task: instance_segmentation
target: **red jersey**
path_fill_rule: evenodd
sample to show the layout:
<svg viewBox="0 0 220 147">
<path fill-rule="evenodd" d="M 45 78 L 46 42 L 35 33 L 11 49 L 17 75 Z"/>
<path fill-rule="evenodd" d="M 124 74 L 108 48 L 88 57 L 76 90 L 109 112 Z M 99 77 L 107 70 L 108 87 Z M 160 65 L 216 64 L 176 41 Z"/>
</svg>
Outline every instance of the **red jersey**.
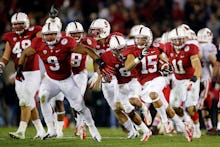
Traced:
<svg viewBox="0 0 220 147">
<path fill-rule="evenodd" d="M 135 71 L 139 74 L 138 76 L 138 80 L 142 85 L 147 82 L 161 75 L 159 72 L 158 66 L 159 62 L 159 56 L 161 53 L 160 44 L 154 44 L 148 49 L 148 53 L 135 68 L 131 70 L 137 70 Z M 140 49 L 135 46 L 131 46 L 127 52 L 126 54 L 132 54 L 136 57 L 137 57 L 141 54 L 142 50 L 143 49 Z"/>
<path fill-rule="evenodd" d="M 170 42 L 165 45 L 166 51 L 167 57 L 168 55 L 169 60 L 172 65 L 174 70 L 174 74 L 176 78 L 176 79 L 180 80 L 187 79 L 191 79 L 194 74 L 195 69 L 192 67 L 190 57 L 199 53 L 199 47 L 193 44 L 187 44 L 181 49 L 179 53 L 176 53 L 175 49 L 173 47 Z"/>
<path fill-rule="evenodd" d="M 115 70 L 115 75 L 118 81 L 118 84 L 122 84 L 127 83 L 135 76 L 131 71 L 126 71 L 124 66 L 124 62 L 119 60 L 111 51 L 106 51 L 106 52 L 100 55 L 103 60 L 106 64 L 107 65 L 113 67 Z"/>
<path fill-rule="evenodd" d="M 115 33 L 111 33 L 106 39 L 106 41 L 107 42 L 103 43 L 99 41 L 97 41 L 97 44 L 95 48 L 96 48 L 96 54 L 99 55 L 107 51 L 108 51 L 109 47 L 109 43 L 111 36 L 115 35 L 119 36 L 123 36 L 124 35 L 118 32 L 113 32 Z"/>
<path fill-rule="evenodd" d="M 87 55 L 85 54 L 76 53 L 72 53 L 71 58 L 72 68 L 72 72 L 75 74 L 77 74 L 83 70 L 86 69 L 86 65 Z M 84 37 L 81 42 L 83 44 L 91 48 L 95 48 L 97 43 L 95 39 L 90 37 Z"/>
<path fill-rule="evenodd" d="M 76 42 L 74 38 L 66 36 L 63 36 L 57 44 L 51 48 L 45 44 L 42 40 L 42 38 L 37 38 L 33 39 L 31 46 L 33 48 L 36 50 L 36 54 L 38 54 L 42 60 L 44 64 L 46 71 L 49 77 L 56 80 L 63 80 L 67 78 L 72 74 L 71 67 L 71 60 L 70 62 L 72 52 L 70 50 L 76 47 Z"/>
<path fill-rule="evenodd" d="M 32 39 L 36 37 L 37 32 L 41 31 L 42 27 L 40 26 L 34 26 L 32 27 L 31 27 L 22 34 L 22 36 L 17 35 L 16 33 L 12 32 L 5 33 L 2 37 L 2 41 L 7 41 L 9 44 L 11 48 L 11 56 L 13 59 L 15 64 L 15 68 L 17 71 L 18 62 L 21 55 L 22 51 L 31 45 L 31 43 Z M 39 57 L 36 55 L 32 55 L 34 56 L 29 56 L 26 62 L 25 62 L 23 70 L 26 71 L 30 71 L 39 70 Z"/>
</svg>

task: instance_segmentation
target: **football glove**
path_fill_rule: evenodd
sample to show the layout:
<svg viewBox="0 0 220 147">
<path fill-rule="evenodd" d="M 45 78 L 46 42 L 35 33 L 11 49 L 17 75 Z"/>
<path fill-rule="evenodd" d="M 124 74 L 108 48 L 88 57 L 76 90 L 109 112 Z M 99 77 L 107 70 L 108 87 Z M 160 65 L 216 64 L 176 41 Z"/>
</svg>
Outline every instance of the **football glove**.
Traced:
<svg viewBox="0 0 220 147">
<path fill-rule="evenodd" d="M 25 81 L 25 79 L 22 72 L 23 70 L 23 65 L 19 64 L 17 70 L 16 78 L 17 80 L 22 82 L 24 79 Z"/>
</svg>

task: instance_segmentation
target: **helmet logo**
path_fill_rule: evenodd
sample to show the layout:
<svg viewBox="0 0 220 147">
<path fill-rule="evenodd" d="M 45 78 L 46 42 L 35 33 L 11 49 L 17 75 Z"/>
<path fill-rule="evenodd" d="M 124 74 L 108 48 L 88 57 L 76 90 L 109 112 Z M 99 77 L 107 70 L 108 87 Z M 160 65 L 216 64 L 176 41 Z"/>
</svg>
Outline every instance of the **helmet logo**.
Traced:
<svg viewBox="0 0 220 147">
<path fill-rule="evenodd" d="M 155 42 L 153 44 L 154 47 L 159 47 L 161 45 L 159 43 Z"/>
<path fill-rule="evenodd" d="M 43 50 L 43 54 L 47 54 L 47 50 Z"/>
<path fill-rule="evenodd" d="M 189 46 L 186 46 L 184 49 L 185 52 L 188 52 L 189 50 Z"/>
<path fill-rule="evenodd" d="M 66 45 L 68 41 L 65 37 L 64 39 L 61 40 L 61 44 L 64 45 Z"/>
<path fill-rule="evenodd" d="M 108 27 L 108 23 L 105 21 L 104 20 L 104 24 L 106 28 Z"/>
<path fill-rule="evenodd" d="M 92 45 L 92 41 L 89 39 L 86 40 L 88 45 Z"/>
</svg>

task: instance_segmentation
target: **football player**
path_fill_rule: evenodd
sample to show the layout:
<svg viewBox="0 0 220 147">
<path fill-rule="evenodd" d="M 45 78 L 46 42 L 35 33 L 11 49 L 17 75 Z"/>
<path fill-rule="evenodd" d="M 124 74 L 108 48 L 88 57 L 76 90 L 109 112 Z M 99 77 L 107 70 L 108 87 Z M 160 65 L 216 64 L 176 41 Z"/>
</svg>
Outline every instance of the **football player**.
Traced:
<svg viewBox="0 0 220 147">
<path fill-rule="evenodd" d="M 124 128 L 128 130 L 129 133 L 128 138 L 133 138 L 137 136 L 137 132 L 134 127 L 133 124 L 126 114 L 121 109 L 122 107 L 120 102 L 115 93 L 115 89 L 117 88 L 117 80 L 115 76 L 112 76 L 110 81 L 106 75 L 103 75 L 101 80 L 103 81 L 101 83 L 102 87 L 102 91 L 104 95 L 104 97 L 108 103 L 110 107 L 114 112 L 120 124 L 123 125 Z M 97 42 L 96 50 L 95 50 L 98 55 L 99 55 L 109 50 L 109 40 L 112 35 L 123 35 L 120 33 L 116 33 L 118 32 L 112 33 L 110 34 L 111 27 L 108 21 L 104 19 L 100 18 L 93 20 L 89 28 L 89 36 L 93 37 Z M 97 78 L 93 78 L 92 76 L 93 81 L 91 81 L 92 84 L 97 82 Z M 98 71 L 97 67 L 95 65 L 94 67 L 95 71 Z M 111 74 L 111 69 L 110 72 Z"/>
<path fill-rule="evenodd" d="M 194 44 L 186 43 L 187 39 L 187 34 L 184 28 L 180 27 L 178 27 L 169 32 L 169 36 L 170 42 L 166 44 L 166 53 L 173 68 L 174 75 L 172 81 L 173 81 L 170 100 L 170 103 L 178 113 L 180 116 L 184 116 L 184 110 L 186 110 L 189 115 L 190 115 L 191 119 L 185 120 L 186 121 L 190 124 L 191 120 L 192 119 L 194 123 L 194 126 L 195 130 L 193 134 L 194 139 L 195 138 L 200 138 L 201 134 L 199 120 L 198 112 L 196 110 L 196 105 L 198 101 L 199 97 L 199 91 L 200 87 L 199 86 L 201 74 L 201 63 L 199 57 L 199 50 L 198 46 Z M 177 111 L 180 110 L 182 111 Z"/>
<path fill-rule="evenodd" d="M 45 131 L 39 118 L 38 110 L 37 110 L 34 97 L 39 87 L 41 79 L 40 75 L 39 64 L 38 62 L 39 58 L 36 54 L 27 58 L 27 64 L 24 65 L 24 76 L 27 80 L 22 83 L 16 78 L 15 85 L 15 89 L 19 99 L 19 103 L 21 110 L 20 123 L 18 128 L 16 132 L 9 132 L 10 137 L 18 139 L 25 139 L 25 134 L 28 123 L 31 117 L 31 119 L 37 131 L 35 138 L 43 137 L 45 135 Z M 12 31 L 7 33 L 3 35 L 2 40 L 6 41 L 5 50 L 3 55 L 0 59 L 0 76 L 3 72 L 3 68 L 8 64 L 10 57 L 12 57 L 14 61 L 16 70 L 18 67 L 18 61 L 21 56 L 21 54 L 24 50 L 26 48 L 30 46 L 33 38 L 41 35 L 41 26 L 34 26 L 30 27 L 30 22 L 27 14 L 22 12 L 18 12 L 11 17 Z"/>
<path fill-rule="evenodd" d="M 197 36 L 199 43 L 200 47 L 200 51 L 202 54 L 201 63 L 202 61 L 202 75 L 203 75 L 201 79 L 202 89 L 199 90 L 201 90 L 200 97 L 198 104 L 198 108 L 201 109 L 203 120 L 204 118 L 205 127 L 206 125 L 207 134 L 211 135 L 215 135 L 216 133 L 215 129 L 213 128 L 210 112 L 210 110 L 212 106 L 212 99 L 210 94 L 211 82 L 213 73 L 211 72 L 214 70 L 211 70 L 210 66 L 213 68 L 217 60 L 216 56 L 217 52 L 217 48 L 216 47 L 212 42 L 213 38 L 213 34 L 210 29 L 206 28 L 203 28 L 198 31 Z"/>
<path fill-rule="evenodd" d="M 192 141 L 192 130 L 185 125 L 175 113 L 173 109 L 169 106 L 166 100 L 164 95 L 163 90 L 166 85 L 166 82 L 164 76 L 170 73 L 170 67 L 167 61 L 160 67 L 160 60 L 164 59 L 161 47 L 159 43 L 152 43 L 153 37 L 151 30 L 147 27 L 140 27 L 135 36 L 135 46 L 131 48 L 127 54 L 127 58 L 125 62 L 125 70 L 132 70 L 134 67 L 139 73 L 138 79 L 142 86 L 142 90 L 140 96 L 141 100 L 146 103 L 152 103 L 155 108 L 159 114 L 164 125 L 165 132 L 168 133 L 172 131 L 172 126 L 167 117 L 168 116 L 174 121 L 176 125 L 180 127 L 182 132 L 184 133 L 188 141 Z"/>
<path fill-rule="evenodd" d="M 69 102 L 71 107 L 75 109 L 79 113 L 81 114 L 87 125 L 89 129 L 91 135 L 94 140 L 101 142 L 101 136 L 98 131 L 96 127 L 92 118 L 91 113 L 84 103 L 82 96 L 78 91 L 80 91 L 74 79 L 71 69 L 71 53 L 76 52 L 90 55 L 100 67 L 105 67 L 105 63 L 92 51 L 85 46 L 80 44 L 77 44 L 74 38 L 67 36 L 62 36 L 60 31 L 59 26 L 54 23 L 48 23 L 43 26 L 42 31 L 42 38 L 35 38 L 32 43 L 30 47 L 28 47 L 22 54 L 19 63 L 16 77 L 21 81 L 25 80 L 22 72 L 23 70 L 23 64 L 25 63 L 25 59 L 29 56 L 37 54 L 39 55 L 43 62 L 46 70 L 46 74 L 40 85 L 39 94 L 42 111 L 44 118 L 49 121 L 53 120 L 51 107 L 49 105 L 49 100 L 60 92 L 62 92 Z"/>
<path fill-rule="evenodd" d="M 54 119 L 53 121 L 46 119 L 45 118 L 45 122 L 47 126 L 48 129 L 49 127 L 47 134 L 41 139 L 46 139 L 55 137 L 60 138 L 64 137 L 63 136 L 63 131 L 64 121 L 63 121 L 65 114 L 64 104 L 63 102 L 64 98 L 64 94 L 61 92 L 58 94 L 53 98 L 50 101 L 51 107 L 52 105 Z M 52 6 L 50 11 L 49 14 L 49 18 L 44 22 L 47 23 L 53 23 L 57 25 L 60 31 L 62 30 L 62 23 L 59 17 L 57 17 L 58 11 Z M 40 59 L 40 68 L 42 76 L 42 80 L 44 78 L 45 74 L 45 68 L 43 63 Z"/>
<path fill-rule="evenodd" d="M 92 87 L 91 80 L 88 81 L 88 72 L 86 68 L 86 65 L 89 59 L 89 56 L 84 54 L 76 53 L 72 53 L 71 57 L 72 71 L 74 75 L 74 79 L 79 87 L 80 87 L 80 92 L 83 97 L 84 95 L 86 90 L 87 84 L 87 82 L 91 84 Z M 96 47 L 96 42 L 93 38 L 89 37 L 85 37 L 84 30 L 82 24 L 76 21 L 73 21 L 68 24 L 65 30 L 66 34 L 66 36 L 70 36 L 74 38 L 75 38 L 76 42 L 80 44 L 81 43 L 89 47 L 94 48 Z M 76 113 L 76 118 L 75 135 L 80 137 L 82 140 L 86 139 L 86 127 L 83 119 L 82 116 Z M 93 78 L 98 78 L 98 74 L 96 72 L 95 75 L 94 74 Z"/>
<path fill-rule="evenodd" d="M 124 62 L 126 58 L 124 58 L 123 53 L 122 53 L 126 47 L 126 42 L 123 36 L 113 35 L 110 39 L 109 43 L 110 47 L 111 50 L 101 54 L 102 59 L 104 60 L 106 64 L 114 69 L 114 74 L 116 77 L 118 82 L 117 87 L 115 91 L 115 93 L 123 107 L 125 112 L 133 122 L 136 126 L 142 130 L 143 134 L 141 141 L 147 141 L 151 135 L 151 131 L 147 128 L 146 124 L 142 121 L 141 117 L 135 112 L 135 108 L 140 108 L 145 111 L 142 112 L 148 113 L 148 110 L 145 105 L 141 102 L 138 96 L 141 87 L 137 80 L 137 76 L 136 78 L 137 73 L 134 71 L 135 72 L 126 71 L 124 66 Z M 128 137 L 129 139 L 129 135 L 128 133 Z"/>
</svg>

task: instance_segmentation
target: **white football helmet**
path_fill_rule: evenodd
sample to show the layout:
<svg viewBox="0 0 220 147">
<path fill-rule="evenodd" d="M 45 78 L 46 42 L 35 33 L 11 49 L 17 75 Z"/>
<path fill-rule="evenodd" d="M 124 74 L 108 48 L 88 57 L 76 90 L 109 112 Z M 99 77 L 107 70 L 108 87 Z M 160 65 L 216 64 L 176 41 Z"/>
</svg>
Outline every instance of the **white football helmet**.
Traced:
<svg viewBox="0 0 220 147">
<path fill-rule="evenodd" d="M 55 23 L 47 23 L 43 26 L 42 31 L 42 36 L 43 40 L 47 45 L 52 46 L 56 44 L 58 41 L 59 43 L 59 41 L 61 37 L 61 32 L 59 26 Z M 54 37 L 50 37 L 49 39 L 45 36 L 50 35 L 52 34 L 56 34 L 56 36 Z"/>
<path fill-rule="evenodd" d="M 186 30 L 185 29 L 181 27 L 178 27 L 170 31 L 169 35 L 169 39 L 171 42 L 171 43 L 175 49 L 180 50 L 185 44 L 187 36 Z"/>
<path fill-rule="evenodd" d="M 167 32 L 169 31 L 165 32 L 162 34 L 160 42 L 165 44 L 166 43 L 170 41 L 169 38 L 169 32 Z"/>
<path fill-rule="evenodd" d="M 197 34 L 198 41 L 201 42 L 212 42 L 213 38 L 213 34 L 209 28 L 202 28 L 204 29 L 200 29 Z"/>
<path fill-rule="evenodd" d="M 135 25 L 131 28 L 130 32 L 129 37 L 134 37 L 137 33 L 138 30 L 142 27 L 144 27 L 144 25 Z"/>
<path fill-rule="evenodd" d="M 194 32 L 191 28 L 189 31 L 189 39 L 192 40 L 197 40 L 197 36 L 195 32 L 195 30 Z"/>
<path fill-rule="evenodd" d="M 147 27 L 143 26 L 144 27 L 139 27 L 134 35 L 135 39 L 135 43 L 138 48 L 142 49 L 146 47 L 150 47 L 152 43 L 153 39 L 153 35 L 151 30 Z"/>
<path fill-rule="evenodd" d="M 54 17 L 56 18 L 47 18 L 46 22 L 44 23 L 56 23 L 58 26 L 61 32 L 62 28 L 62 23 L 59 17 Z"/>
<path fill-rule="evenodd" d="M 13 31 L 17 34 L 19 35 L 21 34 L 30 27 L 30 22 L 28 17 L 25 13 L 21 12 L 17 12 L 19 13 L 15 13 L 11 18 L 11 22 Z"/>
<path fill-rule="evenodd" d="M 71 36 L 75 38 L 76 40 L 76 42 L 80 42 L 84 35 L 84 30 L 82 24 L 79 24 L 81 23 L 74 21 L 76 22 L 70 22 L 67 26 L 65 30 L 67 36 Z"/>
<path fill-rule="evenodd" d="M 122 56 L 121 54 L 122 52 L 126 46 L 126 42 L 123 36 L 118 36 L 114 35 L 112 36 L 111 37 L 109 43 L 110 48 L 114 55 L 120 59 L 123 59 L 121 58 Z"/>
<path fill-rule="evenodd" d="M 93 37 L 95 38 L 93 39 L 99 40 L 105 38 L 107 38 L 109 36 L 111 28 L 110 24 L 107 20 L 99 18 L 100 19 L 96 19 L 93 21 L 92 22 L 89 29 L 89 34 Z"/>
<path fill-rule="evenodd" d="M 180 27 L 186 30 L 190 30 L 190 27 L 189 26 L 185 24 L 182 24 L 177 27 Z"/>
<path fill-rule="evenodd" d="M 192 38 L 191 33 L 190 29 L 191 31 L 191 29 L 188 25 L 184 24 L 182 24 L 177 27 L 183 29 L 184 29 L 187 37 L 189 38 L 187 39 L 191 39 Z"/>
</svg>

